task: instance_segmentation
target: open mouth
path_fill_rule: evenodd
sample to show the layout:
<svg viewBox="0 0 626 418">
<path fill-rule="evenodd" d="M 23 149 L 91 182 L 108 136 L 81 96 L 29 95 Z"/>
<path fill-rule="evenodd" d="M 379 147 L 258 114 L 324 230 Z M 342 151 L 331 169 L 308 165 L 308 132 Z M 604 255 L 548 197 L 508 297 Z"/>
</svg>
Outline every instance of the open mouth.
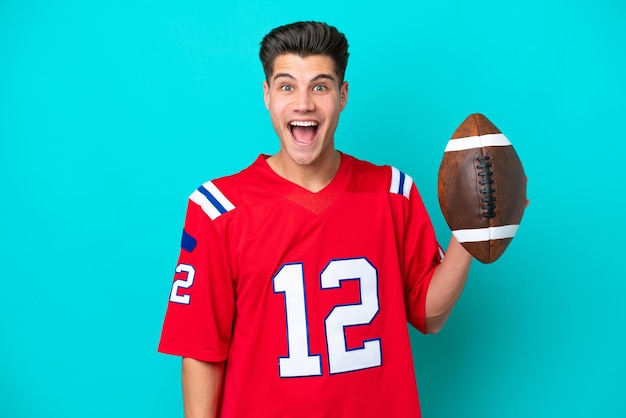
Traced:
<svg viewBox="0 0 626 418">
<path fill-rule="evenodd" d="M 289 123 L 289 128 L 294 139 L 296 143 L 306 145 L 312 143 L 314 139 L 318 129 L 318 123 L 315 121 L 293 121 Z"/>
</svg>

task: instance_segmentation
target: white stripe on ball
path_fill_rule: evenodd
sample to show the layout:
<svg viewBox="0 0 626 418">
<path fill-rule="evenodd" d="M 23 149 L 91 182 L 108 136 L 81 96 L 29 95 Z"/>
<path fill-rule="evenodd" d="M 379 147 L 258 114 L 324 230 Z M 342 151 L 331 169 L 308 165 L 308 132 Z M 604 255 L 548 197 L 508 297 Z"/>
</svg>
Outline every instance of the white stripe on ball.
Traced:
<svg viewBox="0 0 626 418">
<path fill-rule="evenodd" d="M 487 228 L 454 230 L 452 232 L 455 237 L 460 243 L 469 242 L 478 242 L 501 239 L 512 238 L 514 237 L 519 226 L 520 225 L 506 225 L 502 226 L 492 227 Z"/>
<path fill-rule="evenodd" d="M 453 139 L 449 140 L 445 149 L 445 152 L 466 150 L 476 148 L 495 146 L 510 146 L 511 142 L 502 134 L 491 134 L 461 138 Z"/>
</svg>

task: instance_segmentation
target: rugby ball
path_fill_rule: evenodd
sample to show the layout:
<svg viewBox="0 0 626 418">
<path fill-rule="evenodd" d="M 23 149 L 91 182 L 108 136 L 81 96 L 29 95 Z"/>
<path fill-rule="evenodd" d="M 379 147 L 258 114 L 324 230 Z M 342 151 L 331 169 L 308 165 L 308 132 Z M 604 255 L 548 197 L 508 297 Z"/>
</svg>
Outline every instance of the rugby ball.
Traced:
<svg viewBox="0 0 626 418">
<path fill-rule="evenodd" d="M 516 234 L 527 204 L 526 193 L 526 176 L 521 162 L 511 143 L 494 124 L 481 114 L 471 114 L 458 127 L 447 144 L 438 174 L 438 194 L 440 206 L 444 217 L 454 236 L 473 257 L 483 263 L 492 263 L 502 255 Z"/>
</svg>

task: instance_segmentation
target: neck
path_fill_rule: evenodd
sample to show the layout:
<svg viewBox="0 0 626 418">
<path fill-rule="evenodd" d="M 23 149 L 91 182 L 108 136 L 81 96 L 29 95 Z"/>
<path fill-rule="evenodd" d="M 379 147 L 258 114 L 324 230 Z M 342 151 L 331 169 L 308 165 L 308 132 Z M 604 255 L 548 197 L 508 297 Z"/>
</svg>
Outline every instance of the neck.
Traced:
<svg viewBox="0 0 626 418">
<path fill-rule="evenodd" d="M 286 163 L 284 157 L 280 152 L 268 158 L 267 162 L 272 170 L 282 177 L 289 181 L 298 185 L 303 188 L 315 193 L 319 192 L 329 184 L 335 176 L 339 168 L 341 162 L 341 158 L 340 154 L 337 150 L 333 150 L 330 156 L 317 163 L 302 165 Z"/>
</svg>

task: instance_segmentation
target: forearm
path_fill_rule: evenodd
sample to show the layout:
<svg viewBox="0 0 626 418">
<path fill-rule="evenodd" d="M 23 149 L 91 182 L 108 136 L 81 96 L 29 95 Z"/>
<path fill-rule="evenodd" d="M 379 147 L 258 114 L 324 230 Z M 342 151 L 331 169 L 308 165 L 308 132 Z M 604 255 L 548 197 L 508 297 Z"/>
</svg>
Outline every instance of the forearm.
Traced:
<svg viewBox="0 0 626 418">
<path fill-rule="evenodd" d="M 452 237 L 446 254 L 442 262 L 437 268 L 431 280 L 426 299 L 426 325 L 428 333 L 436 333 L 440 331 L 453 309 L 463 290 L 467 278 L 472 257 L 454 237 Z"/>
<path fill-rule="evenodd" d="M 224 366 L 224 362 L 205 362 L 189 358 L 183 358 L 182 365 L 182 378 L 185 418 L 216 418 L 218 411 L 223 378 Z"/>
</svg>

